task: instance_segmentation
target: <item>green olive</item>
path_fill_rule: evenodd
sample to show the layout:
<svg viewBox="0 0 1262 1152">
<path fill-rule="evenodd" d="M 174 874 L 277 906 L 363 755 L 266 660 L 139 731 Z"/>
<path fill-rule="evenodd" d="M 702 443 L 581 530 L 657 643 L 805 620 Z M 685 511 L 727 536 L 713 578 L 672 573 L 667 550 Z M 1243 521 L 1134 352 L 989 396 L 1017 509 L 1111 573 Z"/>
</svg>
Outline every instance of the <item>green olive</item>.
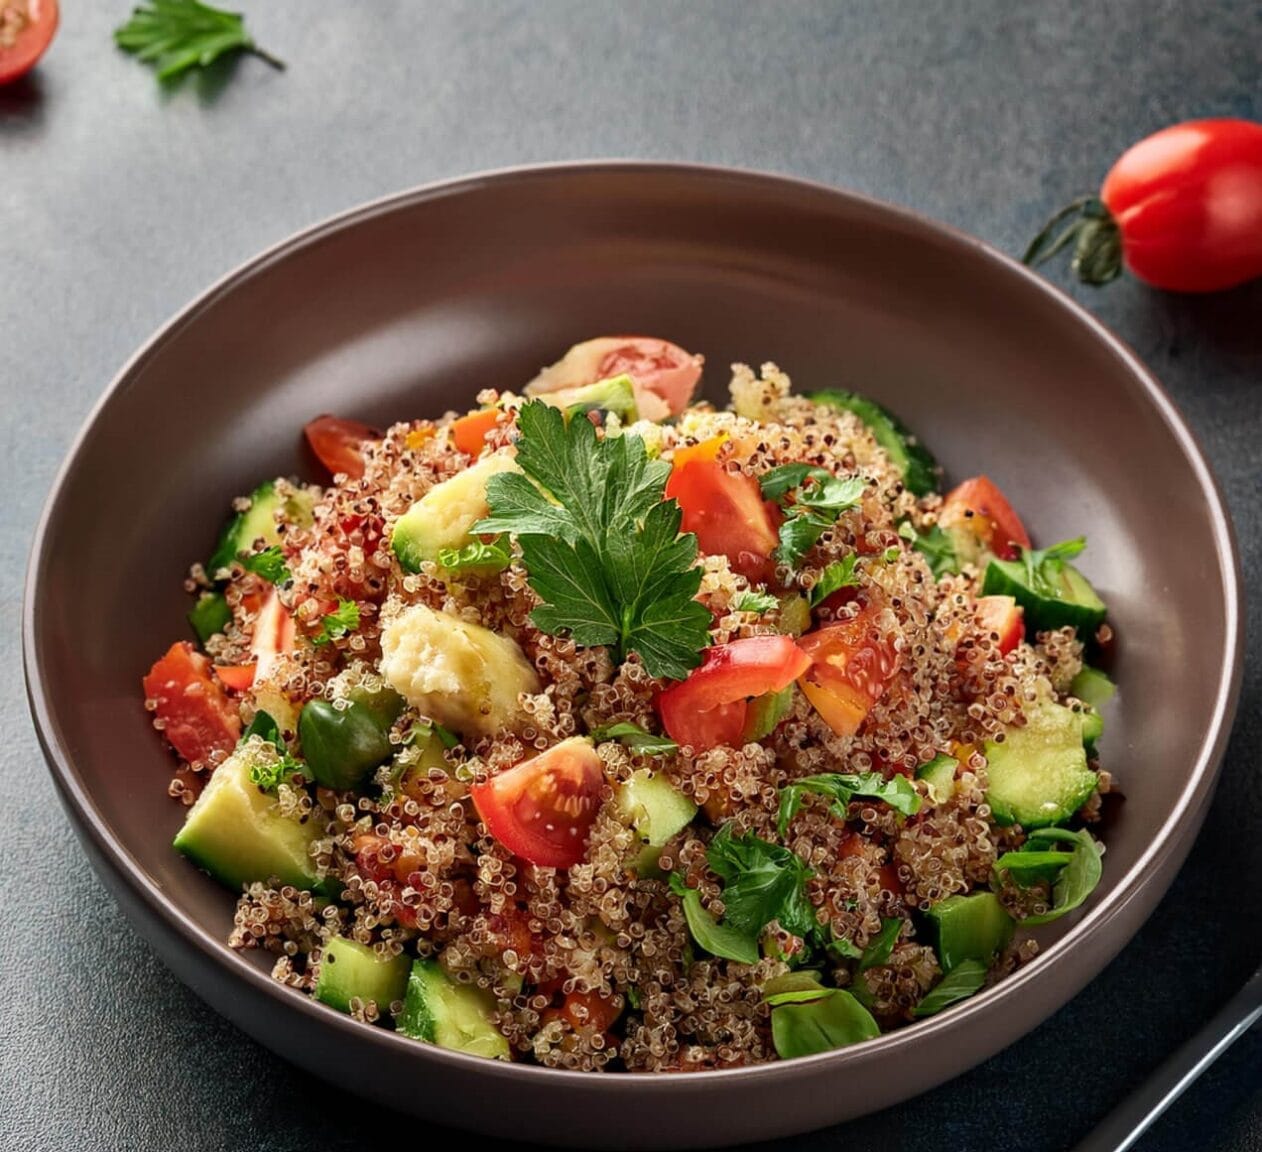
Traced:
<svg viewBox="0 0 1262 1152">
<path fill-rule="evenodd" d="M 324 700 L 309 701 L 304 707 L 299 719 L 298 733 L 307 767 L 317 783 L 338 790 L 358 790 L 373 770 L 392 756 L 394 750 L 388 738 L 389 726 L 384 714 L 366 703 L 352 699 L 341 709 Z"/>
</svg>

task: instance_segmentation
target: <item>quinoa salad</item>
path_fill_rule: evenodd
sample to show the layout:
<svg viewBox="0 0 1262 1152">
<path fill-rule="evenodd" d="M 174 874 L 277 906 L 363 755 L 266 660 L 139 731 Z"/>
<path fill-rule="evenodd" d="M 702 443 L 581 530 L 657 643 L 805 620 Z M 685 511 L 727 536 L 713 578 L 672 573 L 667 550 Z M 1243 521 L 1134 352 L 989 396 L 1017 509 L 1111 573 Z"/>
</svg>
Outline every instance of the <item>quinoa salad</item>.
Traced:
<svg viewBox="0 0 1262 1152">
<path fill-rule="evenodd" d="M 674 1072 L 742 1066 L 841 1048 L 916 1022 L 983 992 L 1036 954 L 1040 926 L 1086 905 L 1102 875 L 1101 798 L 1117 789 L 1098 761 L 1111 635 L 1104 604 L 1075 563 L 1083 538 L 1036 548 L 1012 505 L 985 475 L 948 486 L 924 443 L 874 400 L 838 388 L 797 394 L 779 367 L 733 365 L 727 409 L 696 399 L 703 359 L 661 339 L 610 336 L 581 343 L 529 382 L 480 393 L 475 410 L 377 428 L 326 415 L 309 422 L 305 436 L 327 473 L 320 483 L 275 477 L 236 501 L 213 554 L 190 570 L 192 640 L 177 640 L 144 677 L 145 708 L 178 759 L 168 792 L 188 810 L 173 846 L 237 897 L 231 948 L 271 953 L 274 979 L 368 1025 L 478 1056 L 583 1071 Z"/>
</svg>

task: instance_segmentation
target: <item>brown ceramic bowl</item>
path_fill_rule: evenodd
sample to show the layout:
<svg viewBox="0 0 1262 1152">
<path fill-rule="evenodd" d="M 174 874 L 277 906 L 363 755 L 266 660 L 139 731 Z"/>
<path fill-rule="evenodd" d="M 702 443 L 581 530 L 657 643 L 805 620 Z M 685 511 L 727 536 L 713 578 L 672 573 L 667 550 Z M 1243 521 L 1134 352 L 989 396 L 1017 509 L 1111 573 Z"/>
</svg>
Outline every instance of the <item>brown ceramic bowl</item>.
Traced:
<svg viewBox="0 0 1262 1152">
<path fill-rule="evenodd" d="M 339 1086 L 430 1117 L 503 1136 L 592 1147 L 692 1147 L 767 1138 L 814 1128 L 884 1107 L 935 1085 L 1014 1042 L 1072 997 L 1124 946 L 1166 890 L 1203 821 L 1233 711 L 1241 666 L 1239 581 L 1229 522 L 1207 466 L 1170 401 L 1128 350 L 1073 303 L 992 249 L 904 212 L 823 186 L 734 171 L 660 165 L 598 164 L 521 170 L 428 187 L 364 207 L 298 235 L 226 277 L 160 331 L 119 374 L 78 439 L 56 483 L 34 543 L 24 606 L 24 649 L 31 710 L 65 806 L 98 870 L 136 925 L 183 980 L 246 1032 L 317 1076 L 336 1069 Z M 1122 689 L 1102 749 L 1128 796 L 1109 834 L 1104 882 L 1080 916 L 1040 931 L 1044 953 L 997 988 L 927 1021 L 837 1053 L 742 1070 L 684 1075 L 588 1075 L 477 1060 L 365 1026 L 270 981 L 263 958 L 227 949 L 233 899 L 169 848 L 182 813 L 165 795 L 171 765 L 140 704 L 140 675 L 185 627 L 184 569 L 208 550 L 230 498 L 275 473 L 316 474 L 300 448 L 300 425 L 325 410 L 381 424 L 468 405 L 483 386 L 518 386 L 578 338 L 620 330 L 659 334 L 708 356 L 707 389 L 721 397 L 729 362 L 778 362 L 803 389 L 842 385 L 872 393 L 920 431 L 956 480 L 983 470 L 999 482 L 1040 542 L 1090 533 L 1084 568 L 1106 599 L 1121 639 L 1114 670 Z"/>
</svg>

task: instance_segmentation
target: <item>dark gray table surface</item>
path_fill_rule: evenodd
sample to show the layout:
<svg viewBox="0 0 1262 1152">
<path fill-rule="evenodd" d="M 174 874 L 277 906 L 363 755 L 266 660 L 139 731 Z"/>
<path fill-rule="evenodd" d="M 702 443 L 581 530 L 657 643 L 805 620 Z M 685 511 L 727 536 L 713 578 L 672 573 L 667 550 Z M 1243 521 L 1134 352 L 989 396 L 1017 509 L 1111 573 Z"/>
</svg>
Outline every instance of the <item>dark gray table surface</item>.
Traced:
<svg viewBox="0 0 1262 1152">
<path fill-rule="evenodd" d="M 4 399 L 0 544 L 0 813 L 0 1006 L 0 1135 L 6 1148 L 334 1150 L 376 1146 L 383 1123 L 427 1143 L 465 1139 L 392 1116 L 378 1117 L 290 1068 L 219 1019 L 161 966 L 101 889 L 58 806 L 28 718 L 19 669 L 19 600 L 30 534 L 59 461 L 97 396 L 134 347 L 202 288 L 251 254 L 321 217 L 412 184 L 495 166 L 602 155 L 681 159 L 781 170 L 856 189 L 922 211 L 1016 252 L 1050 208 L 1097 183 L 1123 146 L 1172 120 L 1215 114 L 1262 118 L 1262 7 L 1258 2 L 962 3 L 417 3 L 325 4 L 286 0 L 248 3 L 258 40 L 291 63 L 284 75 L 245 58 L 223 84 L 162 95 L 144 68 L 113 50 L 110 35 L 128 0 L 64 1 L 63 29 L 32 82 L 0 94 L 0 395 Z M 1262 652 L 1254 629 L 1237 727 L 1209 821 L 1175 886 L 1134 942 L 1082 995 L 1017 1046 L 927 1096 L 857 1123 L 778 1144 L 777 1149 L 1066 1149 L 1239 986 L 1262 956 L 1262 720 Z M 1210 299 L 1175 298 L 1124 281 L 1103 292 L 1071 290 L 1138 351 L 1170 389 L 1204 444 L 1235 516 L 1254 618 L 1262 603 L 1262 284 Z M 1146 1137 L 1142 1150 L 1262 1150 L 1262 1036 L 1254 1030 Z"/>
</svg>

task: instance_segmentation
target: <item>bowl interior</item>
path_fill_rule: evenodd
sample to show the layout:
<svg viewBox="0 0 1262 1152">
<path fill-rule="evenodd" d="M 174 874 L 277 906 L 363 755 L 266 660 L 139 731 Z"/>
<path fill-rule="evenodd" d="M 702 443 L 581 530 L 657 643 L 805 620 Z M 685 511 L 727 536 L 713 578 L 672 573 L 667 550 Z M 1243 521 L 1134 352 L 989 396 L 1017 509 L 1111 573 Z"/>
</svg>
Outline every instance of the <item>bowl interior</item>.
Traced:
<svg viewBox="0 0 1262 1152">
<path fill-rule="evenodd" d="M 209 552 L 230 499 L 276 473 L 319 474 L 299 442 L 302 423 L 325 410 L 381 424 L 468 406 L 481 387 L 517 387 L 576 340 L 613 331 L 659 334 L 707 356 L 706 394 L 722 400 L 730 362 L 777 362 L 802 390 L 839 385 L 870 393 L 901 415 L 939 456 L 951 481 L 984 472 L 1000 483 L 1041 545 L 1086 532 L 1090 545 L 1081 564 L 1106 600 L 1119 637 L 1113 672 L 1121 686 L 1101 748 L 1127 797 L 1108 838 L 1103 894 L 1126 882 L 1183 798 L 1230 675 L 1223 656 L 1232 646 L 1232 562 L 1220 511 L 1188 441 L 1125 354 L 1058 298 L 974 244 L 878 206 L 805 186 L 711 171 L 603 167 L 490 179 L 394 201 L 261 260 L 175 323 L 131 365 L 79 444 L 48 518 L 31 585 L 30 673 L 47 712 L 47 734 L 103 824 L 164 897 L 218 940 L 231 925 L 232 899 L 169 849 L 182 812 L 165 796 L 171 765 L 140 705 L 139 677 L 172 640 L 187 636 L 184 570 Z"/>
</svg>

